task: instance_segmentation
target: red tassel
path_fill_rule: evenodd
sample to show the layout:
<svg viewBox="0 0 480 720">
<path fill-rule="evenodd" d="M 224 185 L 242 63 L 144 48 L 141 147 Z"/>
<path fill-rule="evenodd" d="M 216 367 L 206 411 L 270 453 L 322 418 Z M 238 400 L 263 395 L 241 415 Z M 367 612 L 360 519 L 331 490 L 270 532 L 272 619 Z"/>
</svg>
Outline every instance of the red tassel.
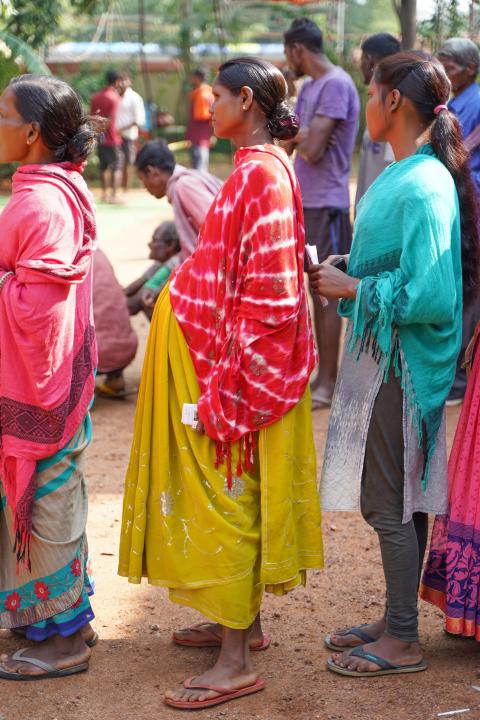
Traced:
<svg viewBox="0 0 480 720">
<path fill-rule="evenodd" d="M 232 451 L 231 444 L 229 441 L 226 445 L 226 453 L 227 475 L 227 486 L 229 490 L 232 490 L 233 486 L 232 459 Z"/>
<path fill-rule="evenodd" d="M 240 438 L 238 442 L 238 458 L 236 470 L 236 475 L 238 478 L 241 477 L 243 471 L 242 468 L 242 439 Z"/>
<path fill-rule="evenodd" d="M 216 441 L 216 451 L 215 468 L 217 468 L 223 463 L 225 456 L 224 450 L 223 447 L 223 443 L 220 441 Z"/>
</svg>

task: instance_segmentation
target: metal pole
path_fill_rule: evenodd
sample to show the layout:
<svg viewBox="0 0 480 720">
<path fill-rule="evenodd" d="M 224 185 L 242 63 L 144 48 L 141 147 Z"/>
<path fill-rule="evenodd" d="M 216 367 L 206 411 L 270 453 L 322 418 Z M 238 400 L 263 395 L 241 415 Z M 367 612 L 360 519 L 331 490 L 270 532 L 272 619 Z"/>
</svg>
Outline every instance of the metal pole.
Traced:
<svg viewBox="0 0 480 720">
<path fill-rule="evenodd" d="M 345 0 L 338 0 L 337 5 L 337 29 L 336 50 L 339 55 L 344 54 L 345 40 Z"/>
<path fill-rule="evenodd" d="M 145 15 L 144 0 L 139 0 L 138 8 L 139 20 L 138 34 L 140 46 L 140 65 L 146 94 L 146 98 L 149 105 L 153 103 L 153 96 L 147 61 L 144 50 L 145 38 Z"/>
</svg>

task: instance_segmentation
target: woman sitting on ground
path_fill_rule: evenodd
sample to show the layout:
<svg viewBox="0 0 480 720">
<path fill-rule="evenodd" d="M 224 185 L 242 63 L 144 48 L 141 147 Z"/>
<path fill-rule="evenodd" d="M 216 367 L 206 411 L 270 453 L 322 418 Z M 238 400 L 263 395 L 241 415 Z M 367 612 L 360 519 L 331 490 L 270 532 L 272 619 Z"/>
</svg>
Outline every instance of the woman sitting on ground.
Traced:
<svg viewBox="0 0 480 720">
<path fill-rule="evenodd" d="M 165 221 L 156 228 L 149 244 L 150 251 L 149 258 L 156 261 L 141 276 L 124 289 L 130 314 L 134 315 L 143 310 L 150 321 L 156 300 L 173 270 L 179 266 L 182 260 L 181 255 L 180 239 L 174 222 Z"/>
</svg>

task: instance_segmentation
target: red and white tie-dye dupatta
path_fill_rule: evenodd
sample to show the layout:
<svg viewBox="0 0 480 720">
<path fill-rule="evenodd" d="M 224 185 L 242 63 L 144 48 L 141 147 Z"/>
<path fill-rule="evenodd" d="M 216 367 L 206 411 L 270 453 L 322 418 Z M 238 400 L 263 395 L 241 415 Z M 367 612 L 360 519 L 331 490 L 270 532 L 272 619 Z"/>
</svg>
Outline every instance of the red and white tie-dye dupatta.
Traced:
<svg viewBox="0 0 480 720">
<path fill-rule="evenodd" d="M 304 225 L 301 198 L 297 181 L 284 151 L 272 145 L 241 148 L 235 155 L 235 169 L 216 197 L 200 232 L 197 250 L 178 270 L 169 286 L 173 311 L 187 341 L 200 387 L 199 414 L 208 435 L 217 442 L 217 463 L 227 460 L 229 483 L 232 478 L 232 444 L 238 441 L 237 476 L 253 465 L 254 432 L 277 421 L 300 401 L 317 360 L 303 279 Z"/>
</svg>

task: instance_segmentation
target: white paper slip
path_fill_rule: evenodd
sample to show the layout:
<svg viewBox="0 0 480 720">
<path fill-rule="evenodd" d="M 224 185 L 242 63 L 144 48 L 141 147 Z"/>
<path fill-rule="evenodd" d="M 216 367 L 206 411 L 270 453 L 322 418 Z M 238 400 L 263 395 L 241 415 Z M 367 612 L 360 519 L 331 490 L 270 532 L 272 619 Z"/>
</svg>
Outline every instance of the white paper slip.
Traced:
<svg viewBox="0 0 480 720">
<path fill-rule="evenodd" d="M 305 247 L 305 251 L 308 260 L 311 265 L 320 263 L 319 262 L 318 257 L 318 253 L 316 245 L 312 245 L 306 244 Z"/>
<path fill-rule="evenodd" d="M 305 251 L 309 265 L 319 264 L 317 246 L 315 245 L 305 244 Z M 328 305 L 328 299 L 323 296 L 318 296 L 321 303 L 324 308 Z"/>
<path fill-rule="evenodd" d="M 181 423 L 188 425 L 195 428 L 198 421 L 198 417 L 197 404 L 183 403 Z"/>
</svg>

